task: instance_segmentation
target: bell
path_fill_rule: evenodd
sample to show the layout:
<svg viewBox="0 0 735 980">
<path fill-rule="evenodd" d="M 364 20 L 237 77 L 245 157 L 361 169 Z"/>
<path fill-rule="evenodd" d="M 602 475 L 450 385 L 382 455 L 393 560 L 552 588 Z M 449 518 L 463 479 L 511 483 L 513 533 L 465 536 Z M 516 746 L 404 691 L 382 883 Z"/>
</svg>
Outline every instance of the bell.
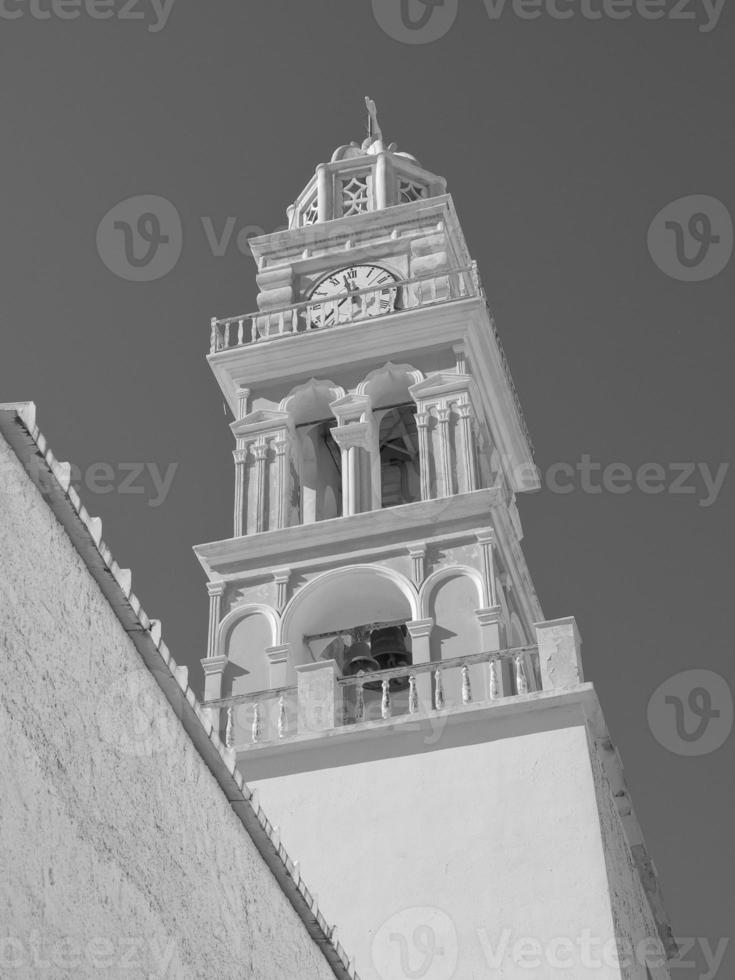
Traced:
<svg viewBox="0 0 735 980">
<path fill-rule="evenodd" d="M 411 664 L 411 656 L 406 648 L 403 627 L 393 626 L 373 630 L 370 639 L 370 651 L 380 670 L 386 670 L 406 667 Z M 408 686 L 408 676 L 391 679 L 391 689 L 401 689 Z"/>
<path fill-rule="evenodd" d="M 381 669 L 379 663 L 371 654 L 370 646 L 365 641 L 357 641 L 345 649 L 345 661 L 343 672 L 344 676 L 354 676 L 361 672 L 372 672 Z"/>
</svg>

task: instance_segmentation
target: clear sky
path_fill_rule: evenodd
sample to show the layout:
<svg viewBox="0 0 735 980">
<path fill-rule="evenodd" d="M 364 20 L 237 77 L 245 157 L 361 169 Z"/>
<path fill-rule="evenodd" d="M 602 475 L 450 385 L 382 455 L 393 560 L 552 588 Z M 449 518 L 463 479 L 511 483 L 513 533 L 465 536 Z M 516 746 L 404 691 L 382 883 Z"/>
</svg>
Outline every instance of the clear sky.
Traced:
<svg viewBox="0 0 735 980">
<path fill-rule="evenodd" d="M 204 579 L 190 547 L 231 533 L 232 442 L 219 391 L 206 363 L 210 318 L 255 308 L 254 263 L 236 244 L 247 225 L 271 232 L 284 224 L 286 207 L 338 144 L 365 136 L 363 96 L 376 99 L 385 136 L 446 178 L 495 313 L 545 479 L 543 491 L 520 500 L 525 552 L 547 618 L 575 614 L 581 627 L 587 676 L 595 682 L 662 884 L 676 934 L 718 944 L 734 928 L 733 735 L 717 750 L 696 756 L 671 751 L 649 728 L 646 706 L 659 685 L 685 670 L 706 669 L 733 681 L 733 472 L 712 495 L 705 478 L 732 460 L 733 260 L 718 275 L 693 283 L 676 276 L 673 257 L 646 243 L 650 224 L 665 206 L 695 194 L 717 199 L 694 210 L 715 223 L 733 208 L 733 9 L 714 20 L 712 4 L 691 0 L 692 19 L 645 19 L 638 6 L 627 20 L 591 16 L 603 1 L 541 3 L 537 20 L 524 19 L 514 7 L 463 1 L 454 22 L 450 0 L 432 24 L 447 31 L 432 41 L 398 25 L 397 6 L 365 0 L 175 0 L 168 10 L 142 0 L 129 10 L 142 18 L 94 19 L 85 5 L 66 20 L 45 0 L 6 0 L 0 19 L 3 190 L 0 400 L 33 399 L 55 454 L 78 465 L 86 507 L 104 519 L 104 535 L 151 616 L 162 618 L 168 645 L 200 685 L 199 659 L 205 654 L 207 604 Z M 138 194 L 166 197 L 181 220 L 183 248 L 171 271 L 151 281 L 132 281 L 107 268 L 103 218 L 115 204 Z M 638 478 L 645 463 L 664 467 L 657 494 Z M 628 467 L 605 490 L 591 493 L 612 463 Z M 721 231 L 720 252 L 728 247 L 726 227 L 692 225 L 700 239 Z M 671 235 L 691 217 L 684 204 L 669 221 Z M 735 948 L 715 975 L 725 980 L 735 973 Z M 707 976 L 702 955 L 681 978 Z M 685 482 L 677 463 L 695 468 Z"/>
</svg>

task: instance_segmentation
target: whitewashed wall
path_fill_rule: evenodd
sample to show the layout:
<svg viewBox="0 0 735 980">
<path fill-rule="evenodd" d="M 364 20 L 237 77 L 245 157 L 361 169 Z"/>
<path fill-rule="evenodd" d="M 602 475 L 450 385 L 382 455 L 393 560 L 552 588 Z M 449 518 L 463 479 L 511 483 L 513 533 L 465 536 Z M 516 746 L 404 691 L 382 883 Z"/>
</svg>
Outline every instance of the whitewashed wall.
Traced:
<svg viewBox="0 0 735 980">
<path fill-rule="evenodd" d="M 0 435 L 0 895 L 0 973 L 3 977 L 96 978 L 167 977 L 266 980 L 326 980 L 334 975 L 225 798 L 67 536 Z"/>
</svg>

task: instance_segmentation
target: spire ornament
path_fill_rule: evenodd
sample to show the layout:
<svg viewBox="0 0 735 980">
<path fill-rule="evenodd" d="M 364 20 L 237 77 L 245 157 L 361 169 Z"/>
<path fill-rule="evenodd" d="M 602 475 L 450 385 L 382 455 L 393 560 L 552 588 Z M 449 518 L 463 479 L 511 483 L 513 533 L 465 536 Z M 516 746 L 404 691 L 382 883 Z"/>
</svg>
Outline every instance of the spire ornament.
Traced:
<svg viewBox="0 0 735 980">
<path fill-rule="evenodd" d="M 363 143 L 363 149 L 366 149 L 377 141 L 383 142 L 383 134 L 378 119 L 376 103 L 369 97 L 365 97 L 365 103 L 368 114 L 368 136 Z"/>
</svg>

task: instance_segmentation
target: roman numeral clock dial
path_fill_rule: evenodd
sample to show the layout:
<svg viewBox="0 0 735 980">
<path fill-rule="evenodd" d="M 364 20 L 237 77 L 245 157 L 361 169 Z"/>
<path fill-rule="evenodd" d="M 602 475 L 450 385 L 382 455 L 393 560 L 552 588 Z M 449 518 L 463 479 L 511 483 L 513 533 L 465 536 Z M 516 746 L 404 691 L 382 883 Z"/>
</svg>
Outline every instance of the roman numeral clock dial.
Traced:
<svg viewBox="0 0 735 980">
<path fill-rule="evenodd" d="M 382 267 L 371 265 L 357 265 L 344 268 L 331 273 L 317 284 L 310 295 L 311 309 L 311 321 L 314 326 L 329 326 L 384 314 L 394 311 L 397 293 L 396 277 Z"/>
</svg>

